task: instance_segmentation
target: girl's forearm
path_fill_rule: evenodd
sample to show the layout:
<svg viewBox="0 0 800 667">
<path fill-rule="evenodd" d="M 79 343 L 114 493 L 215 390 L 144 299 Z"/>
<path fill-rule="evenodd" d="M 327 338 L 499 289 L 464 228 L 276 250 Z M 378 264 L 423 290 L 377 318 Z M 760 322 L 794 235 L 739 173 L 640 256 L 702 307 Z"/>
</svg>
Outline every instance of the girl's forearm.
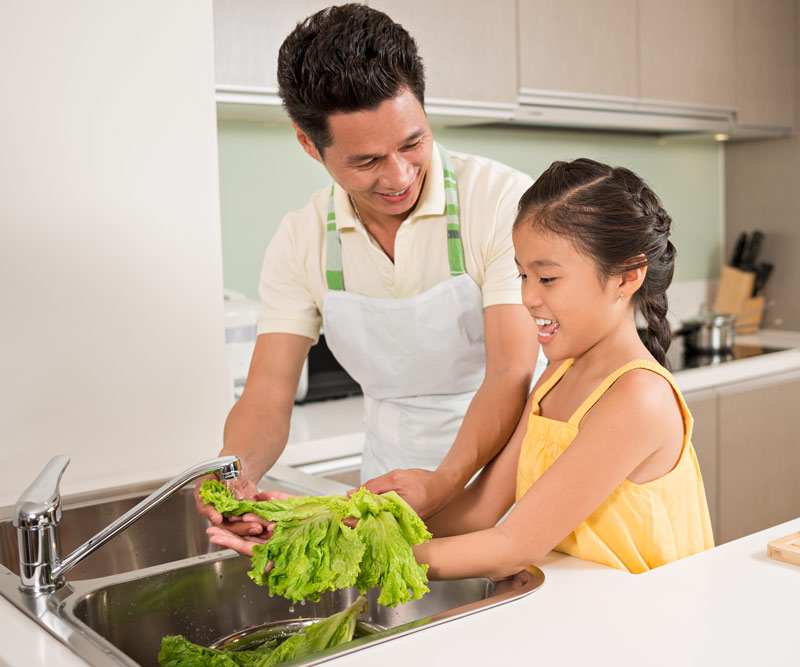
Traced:
<svg viewBox="0 0 800 667">
<path fill-rule="evenodd" d="M 500 578 L 513 575 L 532 563 L 533 559 L 528 560 L 498 526 L 468 534 L 433 539 L 428 542 L 413 548 L 416 561 L 429 565 L 428 576 L 431 580 L 444 580 L 477 577 Z"/>
</svg>

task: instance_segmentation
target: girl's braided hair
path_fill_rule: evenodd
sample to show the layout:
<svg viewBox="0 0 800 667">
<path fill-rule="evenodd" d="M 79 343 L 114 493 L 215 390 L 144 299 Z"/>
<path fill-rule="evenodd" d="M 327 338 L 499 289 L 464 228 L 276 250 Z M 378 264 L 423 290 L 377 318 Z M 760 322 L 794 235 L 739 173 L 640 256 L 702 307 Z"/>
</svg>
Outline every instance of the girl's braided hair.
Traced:
<svg viewBox="0 0 800 667">
<path fill-rule="evenodd" d="M 671 342 L 671 333 L 666 317 L 668 305 L 666 291 L 672 280 L 676 251 L 669 239 L 671 220 L 658 198 L 639 176 L 626 168 L 615 167 L 583 158 L 571 162 L 555 161 L 521 197 L 514 228 L 528 223 L 535 228 L 569 238 L 581 252 L 594 260 L 603 279 L 643 266 L 648 267 L 644 281 L 633 297 L 633 303 L 646 321 L 645 345 L 659 363 L 666 364 L 666 352 Z"/>
</svg>

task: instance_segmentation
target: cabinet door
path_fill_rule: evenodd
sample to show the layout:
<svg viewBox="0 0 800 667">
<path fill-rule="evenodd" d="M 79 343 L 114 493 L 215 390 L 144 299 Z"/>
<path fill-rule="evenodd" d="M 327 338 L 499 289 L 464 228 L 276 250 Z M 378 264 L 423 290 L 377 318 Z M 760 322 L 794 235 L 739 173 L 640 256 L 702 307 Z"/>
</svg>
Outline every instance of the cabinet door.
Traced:
<svg viewBox="0 0 800 667">
<path fill-rule="evenodd" d="M 641 63 L 640 96 L 645 99 L 665 100 L 730 108 L 735 106 L 734 46 L 735 28 L 735 0 L 639 0 L 639 43 Z"/>
<path fill-rule="evenodd" d="M 718 492 L 719 488 L 719 474 L 718 461 L 719 453 L 718 430 L 718 414 L 717 394 L 712 390 L 702 390 L 688 393 L 684 397 L 694 420 L 692 441 L 697 457 L 703 479 L 716 544 L 721 541 L 718 536 L 719 528 L 719 518 L 718 514 L 719 502 Z"/>
<path fill-rule="evenodd" d="M 329 0 L 213 0 L 216 80 L 217 86 L 239 86 L 277 91 L 276 67 L 279 47 L 298 22 L 317 11 L 332 4 Z"/>
<path fill-rule="evenodd" d="M 516 20 L 514 0 L 435 0 L 369 0 L 369 5 L 388 14 L 396 21 L 404 26 L 417 41 L 426 69 L 426 98 L 433 98 L 488 102 L 511 103 L 516 102 L 518 82 L 516 63 Z"/>
<path fill-rule="evenodd" d="M 800 516 L 800 373 L 795 372 L 754 381 L 742 383 L 718 390 L 719 402 L 720 541 L 732 540 Z"/>
<path fill-rule="evenodd" d="M 637 0 L 519 0 L 519 20 L 520 87 L 524 89 L 538 89 L 618 96 L 635 98 L 638 94 Z"/>
<path fill-rule="evenodd" d="M 793 127 L 795 114 L 795 36 L 797 3 L 792 0 L 738 0 L 736 42 L 737 51 L 736 70 L 736 91 L 739 122 L 745 125 Z"/>
</svg>

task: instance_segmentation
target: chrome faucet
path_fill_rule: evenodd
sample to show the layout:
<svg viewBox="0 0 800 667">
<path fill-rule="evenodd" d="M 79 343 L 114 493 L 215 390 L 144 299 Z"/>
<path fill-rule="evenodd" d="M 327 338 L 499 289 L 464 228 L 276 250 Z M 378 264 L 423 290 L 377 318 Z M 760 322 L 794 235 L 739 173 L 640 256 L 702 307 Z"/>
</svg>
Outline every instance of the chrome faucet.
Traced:
<svg viewBox="0 0 800 667">
<path fill-rule="evenodd" d="M 18 534 L 20 562 L 20 588 L 23 592 L 38 593 L 50 592 L 62 586 L 67 572 L 109 540 L 127 528 L 186 484 L 206 474 L 217 472 L 223 481 L 235 480 L 241 475 L 242 463 L 238 456 L 226 456 L 204 461 L 184 471 L 166 483 L 62 560 L 60 554 L 59 525 L 62 513 L 59 484 L 70 458 L 62 455 L 52 458 L 36 479 L 23 493 L 15 504 L 13 522 Z"/>
</svg>

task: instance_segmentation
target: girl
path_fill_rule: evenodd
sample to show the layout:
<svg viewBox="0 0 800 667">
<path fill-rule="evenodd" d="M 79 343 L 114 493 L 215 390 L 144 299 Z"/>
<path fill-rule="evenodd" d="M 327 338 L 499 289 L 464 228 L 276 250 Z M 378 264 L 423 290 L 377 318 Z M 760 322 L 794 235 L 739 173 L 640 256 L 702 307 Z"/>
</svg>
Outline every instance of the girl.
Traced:
<svg viewBox="0 0 800 667">
<path fill-rule="evenodd" d="M 692 419 L 671 375 L 662 366 L 670 339 L 665 293 L 673 274 L 675 251 L 668 238 L 671 220 L 652 191 L 633 172 L 586 159 L 552 164 L 521 198 L 513 232 L 515 256 L 522 282 L 522 299 L 538 327 L 538 339 L 551 363 L 532 391 L 521 420 L 507 445 L 462 494 L 426 522 L 435 539 L 414 548 L 417 561 L 429 564 L 430 579 L 509 576 L 537 561 L 553 549 L 636 574 L 714 546 L 703 484 L 691 441 Z M 212 541 L 248 554 L 252 543 L 211 527 Z M 646 344 L 641 341 L 634 322 L 637 310 L 647 322 Z M 515 502 L 504 522 L 497 524 Z"/>
<path fill-rule="evenodd" d="M 522 281 L 522 300 L 539 327 L 538 339 L 551 363 L 532 392 L 523 417 L 510 441 L 470 487 L 428 522 L 435 539 L 416 548 L 417 561 L 430 564 L 429 577 L 445 579 L 478 576 L 504 577 L 521 570 L 554 549 L 636 574 L 714 546 L 703 484 L 691 441 L 692 419 L 671 375 L 662 367 L 669 342 L 666 291 L 673 274 L 675 251 L 668 238 L 671 220 L 652 191 L 633 172 L 582 158 L 571 163 L 555 162 L 522 197 L 513 231 L 515 255 Z M 637 309 L 647 322 L 646 345 L 641 341 L 634 322 Z M 503 523 L 494 526 L 515 500 L 517 504 Z"/>
</svg>

